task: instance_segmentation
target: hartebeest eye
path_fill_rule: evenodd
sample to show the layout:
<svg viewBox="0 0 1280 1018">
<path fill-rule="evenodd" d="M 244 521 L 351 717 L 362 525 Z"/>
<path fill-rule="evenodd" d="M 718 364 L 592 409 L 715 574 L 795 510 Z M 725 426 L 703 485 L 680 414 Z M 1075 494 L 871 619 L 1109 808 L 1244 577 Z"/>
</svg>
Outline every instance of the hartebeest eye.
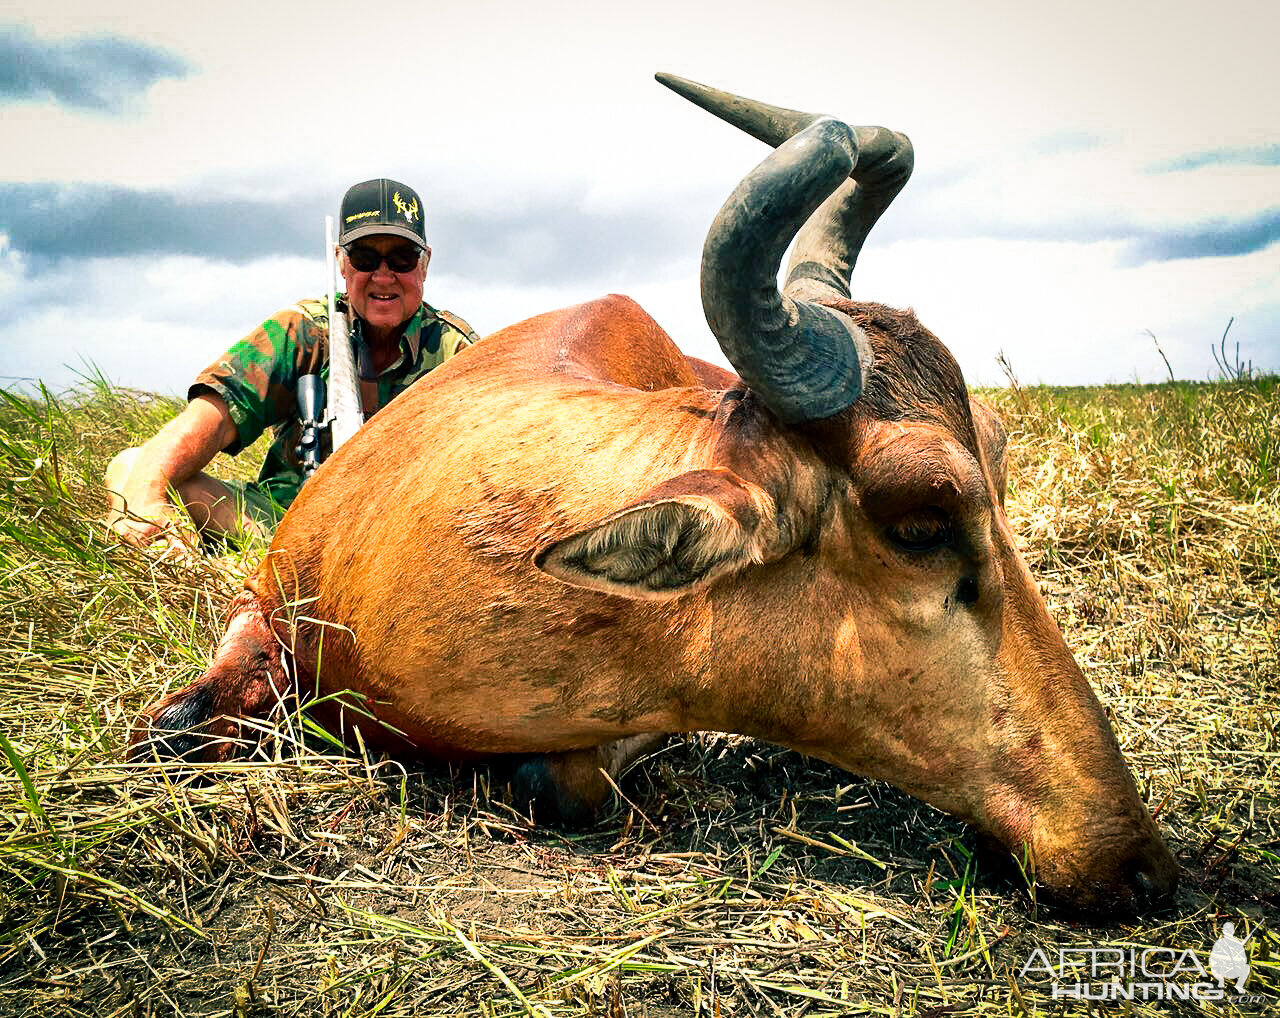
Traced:
<svg viewBox="0 0 1280 1018">
<path fill-rule="evenodd" d="M 936 550 L 950 542 L 953 535 L 952 521 L 944 511 L 935 506 L 911 512 L 901 517 L 887 528 L 887 535 L 893 543 L 904 550 L 918 553 Z"/>
</svg>

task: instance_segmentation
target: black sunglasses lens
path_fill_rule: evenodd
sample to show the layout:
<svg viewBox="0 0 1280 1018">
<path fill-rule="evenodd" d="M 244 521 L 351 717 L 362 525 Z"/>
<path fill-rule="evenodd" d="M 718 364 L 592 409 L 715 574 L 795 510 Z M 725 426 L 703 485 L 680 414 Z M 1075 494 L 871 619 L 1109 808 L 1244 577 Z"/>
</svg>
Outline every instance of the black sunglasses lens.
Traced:
<svg viewBox="0 0 1280 1018">
<path fill-rule="evenodd" d="M 417 266 L 419 259 L 419 255 L 416 249 L 402 248 L 391 252 L 386 256 L 387 263 L 391 270 L 398 273 L 409 272 Z"/>
<path fill-rule="evenodd" d="M 348 259 L 353 268 L 361 272 L 367 272 L 376 269 L 381 261 L 381 256 L 371 248 L 353 246 L 347 250 Z"/>
<path fill-rule="evenodd" d="M 352 246 L 347 252 L 350 263 L 355 270 L 361 272 L 371 272 L 376 270 L 384 261 L 393 272 L 402 273 L 410 271 L 416 267 L 420 257 L 418 252 L 410 247 L 395 249 L 384 256 L 372 248 L 365 246 Z"/>
</svg>

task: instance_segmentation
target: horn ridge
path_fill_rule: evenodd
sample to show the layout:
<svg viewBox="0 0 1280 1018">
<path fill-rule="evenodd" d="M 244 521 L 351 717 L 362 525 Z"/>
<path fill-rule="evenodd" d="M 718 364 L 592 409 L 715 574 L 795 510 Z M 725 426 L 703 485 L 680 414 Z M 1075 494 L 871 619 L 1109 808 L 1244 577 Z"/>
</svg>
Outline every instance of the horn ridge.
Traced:
<svg viewBox="0 0 1280 1018">
<path fill-rule="evenodd" d="M 725 354 L 746 383 L 787 424 L 831 416 L 854 403 L 862 389 L 861 331 L 845 315 L 817 304 L 784 296 L 776 287 L 781 258 L 792 238 L 821 202 L 847 178 L 858 158 L 855 132 L 839 120 L 819 118 L 778 147 L 737 186 L 713 222 L 704 245 L 701 278 L 703 305 L 708 324 Z"/>
<path fill-rule="evenodd" d="M 702 280 L 704 311 L 722 349 L 743 378 L 781 418 L 791 423 L 829 416 L 851 405 L 860 395 L 863 377 L 871 365 L 869 342 L 851 317 L 824 305 L 850 297 L 851 274 L 867 234 L 909 178 L 915 157 L 908 137 L 879 127 L 851 128 L 837 120 L 758 102 L 660 71 L 655 79 L 691 102 L 775 148 L 774 152 L 739 185 L 714 222 L 704 245 Z M 850 157 L 841 175 L 831 154 L 814 156 L 812 167 L 801 154 L 814 141 L 813 153 L 836 143 L 830 126 L 837 123 L 847 137 L 840 145 Z M 793 236 L 795 243 L 784 289 L 777 290 L 777 269 L 783 252 Z"/>
<path fill-rule="evenodd" d="M 880 127 L 860 127 L 856 129 L 859 152 L 858 162 L 851 178 L 834 191 L 799 232 L 790 259 L 784 293 L 796 299 L 819 300 L 850 297 L 851 275 L 868 233 L 909 179 L 914 165 L 913 146 L 905 135 Z"/>
</svg>

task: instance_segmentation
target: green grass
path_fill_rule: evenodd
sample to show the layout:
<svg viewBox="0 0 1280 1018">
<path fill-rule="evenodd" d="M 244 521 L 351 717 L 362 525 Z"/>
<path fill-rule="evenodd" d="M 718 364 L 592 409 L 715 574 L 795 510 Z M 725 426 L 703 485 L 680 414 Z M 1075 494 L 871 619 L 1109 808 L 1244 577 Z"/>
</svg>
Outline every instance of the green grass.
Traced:
<svg viewBox="0 0 1280 1018">
<path fill-rule="evenodd" d="M 112 453 L 154 432 L 178 407 L 95 379 L 61 396 L 0 395 L 0 1014 L 67 1015 L 785 1015 L 1090 1014 L 1087 1004 L 1051 999 L 1044 977 L 1018 975 L 1033 948 L 1113 946 L 1208 951 L 1226 920 L 1252 933 L 1250 990 L 1280 1002 L 1280 715 L 1280 486 L 1277 481 L 1280 392 L 1269 377 L 1218 384 L 987 391 L 1011 431 L 1010 517 L 1053 611 L 1110 715 L 1134 772 L 1185 872 L 1172 913 L 1095 928 L 1033 901 L 1016 866 L 992 868 L 961 824 L 887 787 L 748 739 L 712 734 L 676 740 L 626 779 L 627 799 L 591 830 L 571 835 L 534 828 L 513 811 L 488 771 L 360 759 L 284 727 L 252 762 L 171 778 L 122 761 L 129 723 L 141 706 L 199 674 L 220 632 L 222 612 L 261 547 L 216 559 L 157 558 L 106 539 L 98 481 Z M 1129 1014 L 1229 1014 L 1232 1007 L 1133 1001 Z M 221 467 L 252 474 L 260 449 Z"/>
</svg>

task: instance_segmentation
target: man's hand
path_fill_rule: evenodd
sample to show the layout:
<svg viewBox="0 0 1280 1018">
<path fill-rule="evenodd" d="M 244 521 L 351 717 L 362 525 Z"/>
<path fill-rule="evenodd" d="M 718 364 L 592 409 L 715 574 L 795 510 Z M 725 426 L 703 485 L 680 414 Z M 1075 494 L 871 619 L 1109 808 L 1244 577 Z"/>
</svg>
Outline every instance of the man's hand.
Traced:
<svg viewBox="0 0 1280 1018">
<path fill-rule="evenodd" d="M 106 522 L 109 532 L 130 544 L 141 548 L 159 541 L 174 542 L 189 549 L 195 544 L 187 513 L 170 499 L 170 490 L 191 486 L 214 456 L 236 438 L 236 431 L 224 402 L 216 395 L 204 394 L 193 400 L 186 409 L 143 446 L 124 450 L 113 459 L 106 472 L 108 511 Z M 207 508 L 195 522 L 202 526 L 207 520 Z"/>
<path fill-rule="evenodd" d="M 148 506 L 135 506 L 127 503 L 122 511 L 112 507 L 106 520 L 108 532 L 134 547 L 144 547 L 178 529 L 179 523 L 173 503 L 166 501 Z M 111 498 L 113 503 L 118 500 Z"/>
<path fill-rule="evenodd" d="M 188 554 L 198 548 L 198 539 L 190 519 L 168 496 L 168 492 L 146 477 L 146 470 L 140 472 L 144 475 L 140 480 L 125 468 L 137 466 L 138 450 L 125 450 L 108 471 L 108 484 L 115 480 L 122 490 L 108 489 L 109 508 L 106 523 L 108 534 L 132 546 L 140 548 L 155 545 L 162 552 L 171 548 Z M 119 475 L 126 475 L 122 483 Z"/>
</svg>

